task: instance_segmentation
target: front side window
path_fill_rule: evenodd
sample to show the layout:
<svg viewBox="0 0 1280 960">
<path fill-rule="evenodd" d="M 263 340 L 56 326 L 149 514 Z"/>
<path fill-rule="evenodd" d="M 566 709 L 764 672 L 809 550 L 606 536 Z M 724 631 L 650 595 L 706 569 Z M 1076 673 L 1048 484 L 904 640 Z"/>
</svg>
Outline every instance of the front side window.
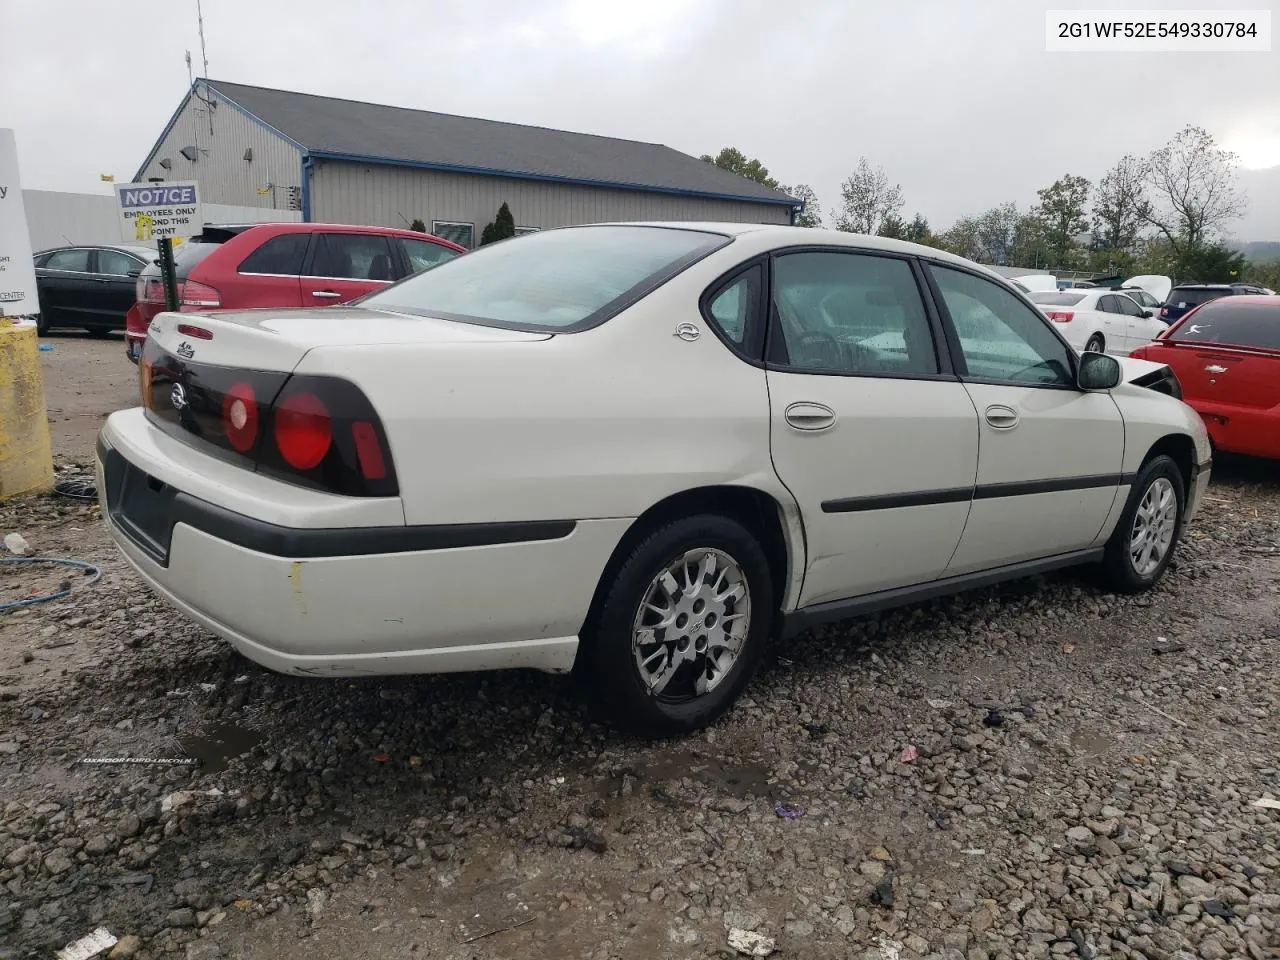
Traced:
<svg viewBox="0 0 1280 960">
<path fill-rule="evenodd" d="M 144 264 L 137 259 L 121 252 L 113 250 L 99 249 L 97 260 L 97 270 L 99 274 L 123 277 L 129 276 L 130 272 L 140 272 Z"/>
<path fill-rule="evenodd" d="M 1135 301 L 1126 296 L 1117 296 L 1113 298 L 1119 308 L 1119 312 L 1127 316 L 1134 317 L 1142 317 L 1142 310 Z"/>
<path fill-rule="evenodd" d="M 531 331 L 571 332 L 594 324 L 730 240 L 727 236 L 695 230 L 632 226 L 587 226 L 537 232 L 515 241 L 488 245 L 453 259 L 362 300 L 366 307 Z"/>
<path fill-rule="evenodd" d="M 1073 367 L 1069 348 L 1051 330 L 1045 317 L 1024 305 L 1017 297 L 995 283 L 966 272 L 932 264 L 928 268 L 938 288 L 960 342 L 962 356 L 970 378 L 1015 383 L 1054 385 L 1073 384 Z"/>
<path fill-rule="evenodd" d="M 243 273 L 282 276 L 298 276 L 301 272 L 310 237 L 308 233 L 289 233 L 272 237 L 251 253 L 240 264 L 238 272 Z"/>
<path fill-rule="evenodd" d="M 411 274 L 416 274 L 439 265 L 444 262 L 458 256 L 457 251 L 438 243 L 407 238 L 399 238 L 409 262 Z"/>
<path fill-rule="evenodd" d="M 315 236 L 315 251 L 310 272 L 314 277 L 377 281 L 390 281 L 394 279 L 390 247 L 385 237 L 372 234 L 355 234 L 321 233 Z"/>
<path fill-rule="evenodd" d="M 773 363 L 804 371 L 870 375 L 926 375 L 940 372 L 923 300 L 907 260 L 866 254 L 823 251 L 786 254 L 775 257 L 773 271 L 773 302 L 776 336 L 771 336 L 770 359 Z"/>
<path fill-rule="evenodd" d="M 58 251 L 50 255 L 43 265 L 45 269 L 76 272 L 89 272 L 90 268 L 89 261 L 90 253 L 89 249 L 78 248 Z"/>
</svg>

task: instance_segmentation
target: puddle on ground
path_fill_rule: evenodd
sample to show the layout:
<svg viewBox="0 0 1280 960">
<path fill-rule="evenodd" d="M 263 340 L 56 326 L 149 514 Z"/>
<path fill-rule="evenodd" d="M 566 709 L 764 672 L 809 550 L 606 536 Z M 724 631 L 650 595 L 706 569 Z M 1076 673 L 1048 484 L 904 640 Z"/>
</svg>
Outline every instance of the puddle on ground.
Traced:
<svg viewBox="0 0 1280 960">
<path fill-rule="evenodd" d="M 712 757 L 705 757 L 680 751 L 658 755 L 635 765 L 631 773 L 638 780 L 656 784 L 688 778 L 705 784 L 725 795 L 740 798 L 747 796 L 766 797 L 770 795 L 770 772 L 762 767 L 746 764 L 736 764 Z M 619 783 L 615 780 L 606 785 L 606 792 L 617 790 Z"/>
<path fill-rule="evenodd" d="M 217 724 L 198 734 L 181 735 L 178 739 L 188 756 L 200 761 L 200 773 L 217 773 L 225 769 L 231 759 L 249 751 L 263 739 L 260 733 L 231 724 Z"/>
<path fill-rule="evenodd" d="M 1077 728 L 1070 736 L 1069 740 L 1073 749 L 1090 756 L 1100 756 L 1109 752 L 1115 748 L 1116 744 L 1114 740 L 1097 732 L 1083 728 Z"/>
</svg>

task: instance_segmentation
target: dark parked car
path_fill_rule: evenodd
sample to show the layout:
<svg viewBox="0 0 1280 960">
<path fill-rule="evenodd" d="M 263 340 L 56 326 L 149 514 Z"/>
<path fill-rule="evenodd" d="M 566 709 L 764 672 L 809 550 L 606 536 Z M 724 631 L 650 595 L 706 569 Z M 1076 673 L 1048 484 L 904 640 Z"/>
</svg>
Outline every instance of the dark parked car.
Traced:
<svg viewBox="0 0 1280 960">
<path fill-rule="evenodd" d="M 118 245 L 77 245 L 44 250 L 33 255 L 40 308 L 37 327 L 41 336 L 53 327 L 77 327 L 97 336 L 124 327 L 126 315 L 135 300 L 137 276 L 158 256 L 155 247 L 122 244 Z"/>
<path fill-rule="evenodd" d="M 206 224 L 202 232 L 174 250 L 179 310 L 188 312 L 218 309 L 292 308 L 334 305 L 348 302 L 466 252 L 463 247 L 439 237 L 395 228 L 310 223 Z M 136 305 L 129 311 L 125 348 L 130 359 L 137 361 L 152 318 L 166 308 L 160 268 L 153 264 L 137 280 Z"/>
<path fill-rule="evenodd" d="M 1264 295 L 1265 291 L 1260 287 L 1244 284 L 1180 284 L 1171 290 L 1159 314 L 1160 319 L 1170 324 L 1195 307 L 1224 296 L 1243 295 Z"/>
</svg>

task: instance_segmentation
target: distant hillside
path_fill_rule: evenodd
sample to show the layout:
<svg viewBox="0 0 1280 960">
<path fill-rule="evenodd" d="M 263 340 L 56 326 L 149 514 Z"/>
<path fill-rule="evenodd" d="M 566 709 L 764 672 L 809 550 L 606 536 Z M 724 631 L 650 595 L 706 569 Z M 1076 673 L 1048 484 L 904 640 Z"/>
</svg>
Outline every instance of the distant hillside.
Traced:
<svg viewBox="0 0 1280 960">
<path fill-rule="evenodd" d="M 1238 243 L 1233 245 L 1234 249 L 1243 254 L 1248 261 L 1261 264 L 1275 262 L 1280 262 L 1280 241 L 1257 241 L 1245 243 Z"/>
</svg>

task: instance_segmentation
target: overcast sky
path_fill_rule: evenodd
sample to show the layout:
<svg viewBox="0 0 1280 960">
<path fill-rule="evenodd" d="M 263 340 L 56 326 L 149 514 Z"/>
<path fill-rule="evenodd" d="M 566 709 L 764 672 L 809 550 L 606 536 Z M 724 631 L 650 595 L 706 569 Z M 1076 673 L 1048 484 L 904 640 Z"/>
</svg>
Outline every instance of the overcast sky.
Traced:
<svg viewBox="0 0 1280 960">
<path fill-rule="evenodd" d="M 210 78 L 664 143 L 694 155 L 733 145 L 762 160 L 783 183 L 810 182 L 827 212 L 838 203 L 839 184 L 864 154 L 903 186 L 907 216 L 920 210 L 936 229 L 1007 199 L 1027 207 L 1038 188 L 1069 172 L 1095 179 L 1125 153 L 1147 154 L 1188 122 L 1205 126 L 1249 168 L 1279 168 L 1266 175 L 1245 174 L 1251 194 L 1268 185 L 1236 232 L 1247 240 L 1280 238 L 1280 53 L 1046 53 L 1044 10 L 1070 4 L 1018 0 L 495 0 L 203 0 Z M 24 188 L 106 192 L 100 173 L 130 178 L 187 90 L 186 49 L 201 72 L 195 0 L 3 0 L 4 53 L 0 58 L 0 125 L 15 127 Z M 1212 7 L 1215 0 L 1162 0 L 1161 7 Z M 1222 7 L 1275 7 L 1275 0 L 1228 0 Z M 1094 8 L 1122 6 L 1091 0 Z"/>
</svg>

